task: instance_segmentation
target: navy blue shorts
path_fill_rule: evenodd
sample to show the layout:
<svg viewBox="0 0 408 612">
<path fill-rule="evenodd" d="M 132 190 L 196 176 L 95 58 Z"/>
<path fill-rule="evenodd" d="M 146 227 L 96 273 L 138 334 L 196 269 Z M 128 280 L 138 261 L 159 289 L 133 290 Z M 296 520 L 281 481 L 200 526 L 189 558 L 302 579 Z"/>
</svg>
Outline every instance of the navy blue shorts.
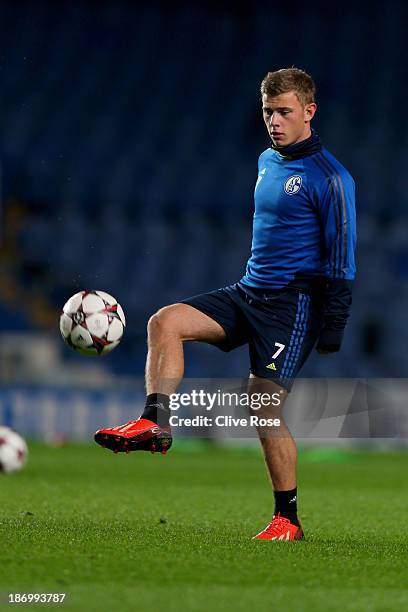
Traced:
<svg viewBox="0 0 408 612">
<path fill-rule="evenodd" d="M 323 324 L 323 305 L 322 294 L 319 289 L 304 290 L 289 285 L 281 289 L 272 290 L 251 288 L 239 282 L 221 289 L 187 298 L 181 302 L 196 308 L 220 324 L 226 332 L 226 339 L 214 345 L 222 350 L 228 352 L 245 344 L 249 344 L 250 370 L 256 376 L 273 380 L 286 389 L 290 390 L 294 380 L 315 345 Z"/>
</svg>

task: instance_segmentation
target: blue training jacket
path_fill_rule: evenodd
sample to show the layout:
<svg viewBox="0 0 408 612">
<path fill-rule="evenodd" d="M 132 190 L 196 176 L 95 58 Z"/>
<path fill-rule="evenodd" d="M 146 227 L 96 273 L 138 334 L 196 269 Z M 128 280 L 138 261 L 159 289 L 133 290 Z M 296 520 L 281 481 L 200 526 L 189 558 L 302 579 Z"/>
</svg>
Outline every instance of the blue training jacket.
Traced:
<svg viewBox="0 0 408 612">
<path fill-rule="evenodd" d="M 318 135 L 313 131 L 311 137 L 299 143 L 280 149 L 269 148 L 259 156 L 258 177 L 255 188 L 255 209 L 253 221 L 253 235 L 251 256 L 247 263 L 246 272 L 240 282 L 251 287 L 274 289 L 282 288 L 299 278 L 314 279 L 319 278 L 326 281 L 325 306 L 325 328 L 318 346 L 330 345 L 333 350 L 338 350 L 351 303 L 351 286 L 356 274 L 355 259 L 356 235 L 355 184 L 351 175 L 332 154 L 322 147 Z"/>
</svg>

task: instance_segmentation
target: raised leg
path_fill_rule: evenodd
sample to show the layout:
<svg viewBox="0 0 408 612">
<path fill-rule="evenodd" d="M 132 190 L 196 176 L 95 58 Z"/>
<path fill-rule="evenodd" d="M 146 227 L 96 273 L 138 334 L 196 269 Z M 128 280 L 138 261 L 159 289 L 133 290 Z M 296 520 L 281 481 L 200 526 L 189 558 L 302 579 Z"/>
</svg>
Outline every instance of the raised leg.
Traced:
<svg viewBox="0 0 408 612">
<path fill-rule="evenodd" d="M 148 323 L 148 351 L 145 374 L 146 394 L 159 393 L 167 395 L 174 393 L 184 374 L 184 361 L 183 342 L 188 341 L 216 342 L 225 339 L 225 333 L 222 327 L 212 319 L 195 308 L 186 304 L 174 304 L 161 309 L 151 317 Z"/>
</svg>

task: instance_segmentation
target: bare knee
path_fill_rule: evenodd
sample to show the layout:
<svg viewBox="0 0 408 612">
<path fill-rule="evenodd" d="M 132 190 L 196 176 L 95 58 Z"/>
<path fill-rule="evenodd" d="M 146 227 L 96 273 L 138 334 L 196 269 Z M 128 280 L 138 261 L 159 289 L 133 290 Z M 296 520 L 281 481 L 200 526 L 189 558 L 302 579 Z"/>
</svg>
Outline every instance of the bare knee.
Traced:
<svg viewBox="0 0 408 612">
<path fill-rule="evenodd" d="M 171 306 L 166 306 L 160 309 L 150 317 L 147 327 L 148 336 L 148 340 L 153 342 L 158 340 L 165 335 L 171 334 L 179 336 L 179 329 L 177 323 L 178 318 L 175 312 L 177 305 L 169 305 Z"/>
<path fill-rule="evenodd" d="M 225 332 L 221 325 L 197 309 L 189 305 L 181 303 L 176 303 L 160 309 L 149 319 L 148 326 L 148 340 L 149 344 L 156 343 L 169 338 L 183 341 L 195 341 L 193 340 L 216 343 L 224 340 L 226 336 Z"/>
<path fill-rule="evenodd" d="M 282 387 L 276 382 L 272 380 L 258 377 L 251 374 L 248 383 L 248 389 L 251 396 L 251 413 L 261 418 L 283 419 L 282 411 L 287 397 L 287 390 Z"/>
</svg>

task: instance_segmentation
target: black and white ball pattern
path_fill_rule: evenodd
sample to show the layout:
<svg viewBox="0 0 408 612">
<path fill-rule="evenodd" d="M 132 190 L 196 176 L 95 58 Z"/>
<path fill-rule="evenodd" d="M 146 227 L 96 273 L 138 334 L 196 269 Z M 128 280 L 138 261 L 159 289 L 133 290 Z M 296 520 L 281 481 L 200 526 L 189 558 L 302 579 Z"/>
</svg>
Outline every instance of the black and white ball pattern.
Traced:
<svg viewBox="0 0 408 612">
<path fill-rule="evenodd" d="M 60 318 L 60 330 L 63 338 L 70 347 L 84 355 L 103 355 L 113 350 L 119 343 L 123 335 L 126 323 L 123 309 L 114 297 L 103 291 L 80 291 L 69 299 L 64 306 Z"/>
<path fill-rule="evenodd" d="M 28 450 L 25 440 L 16 432 L 7 427 L 0 426 L 0 473 L 10 473 L 18 471 L 23 467 L 27 459 Z"/>
</svg>

